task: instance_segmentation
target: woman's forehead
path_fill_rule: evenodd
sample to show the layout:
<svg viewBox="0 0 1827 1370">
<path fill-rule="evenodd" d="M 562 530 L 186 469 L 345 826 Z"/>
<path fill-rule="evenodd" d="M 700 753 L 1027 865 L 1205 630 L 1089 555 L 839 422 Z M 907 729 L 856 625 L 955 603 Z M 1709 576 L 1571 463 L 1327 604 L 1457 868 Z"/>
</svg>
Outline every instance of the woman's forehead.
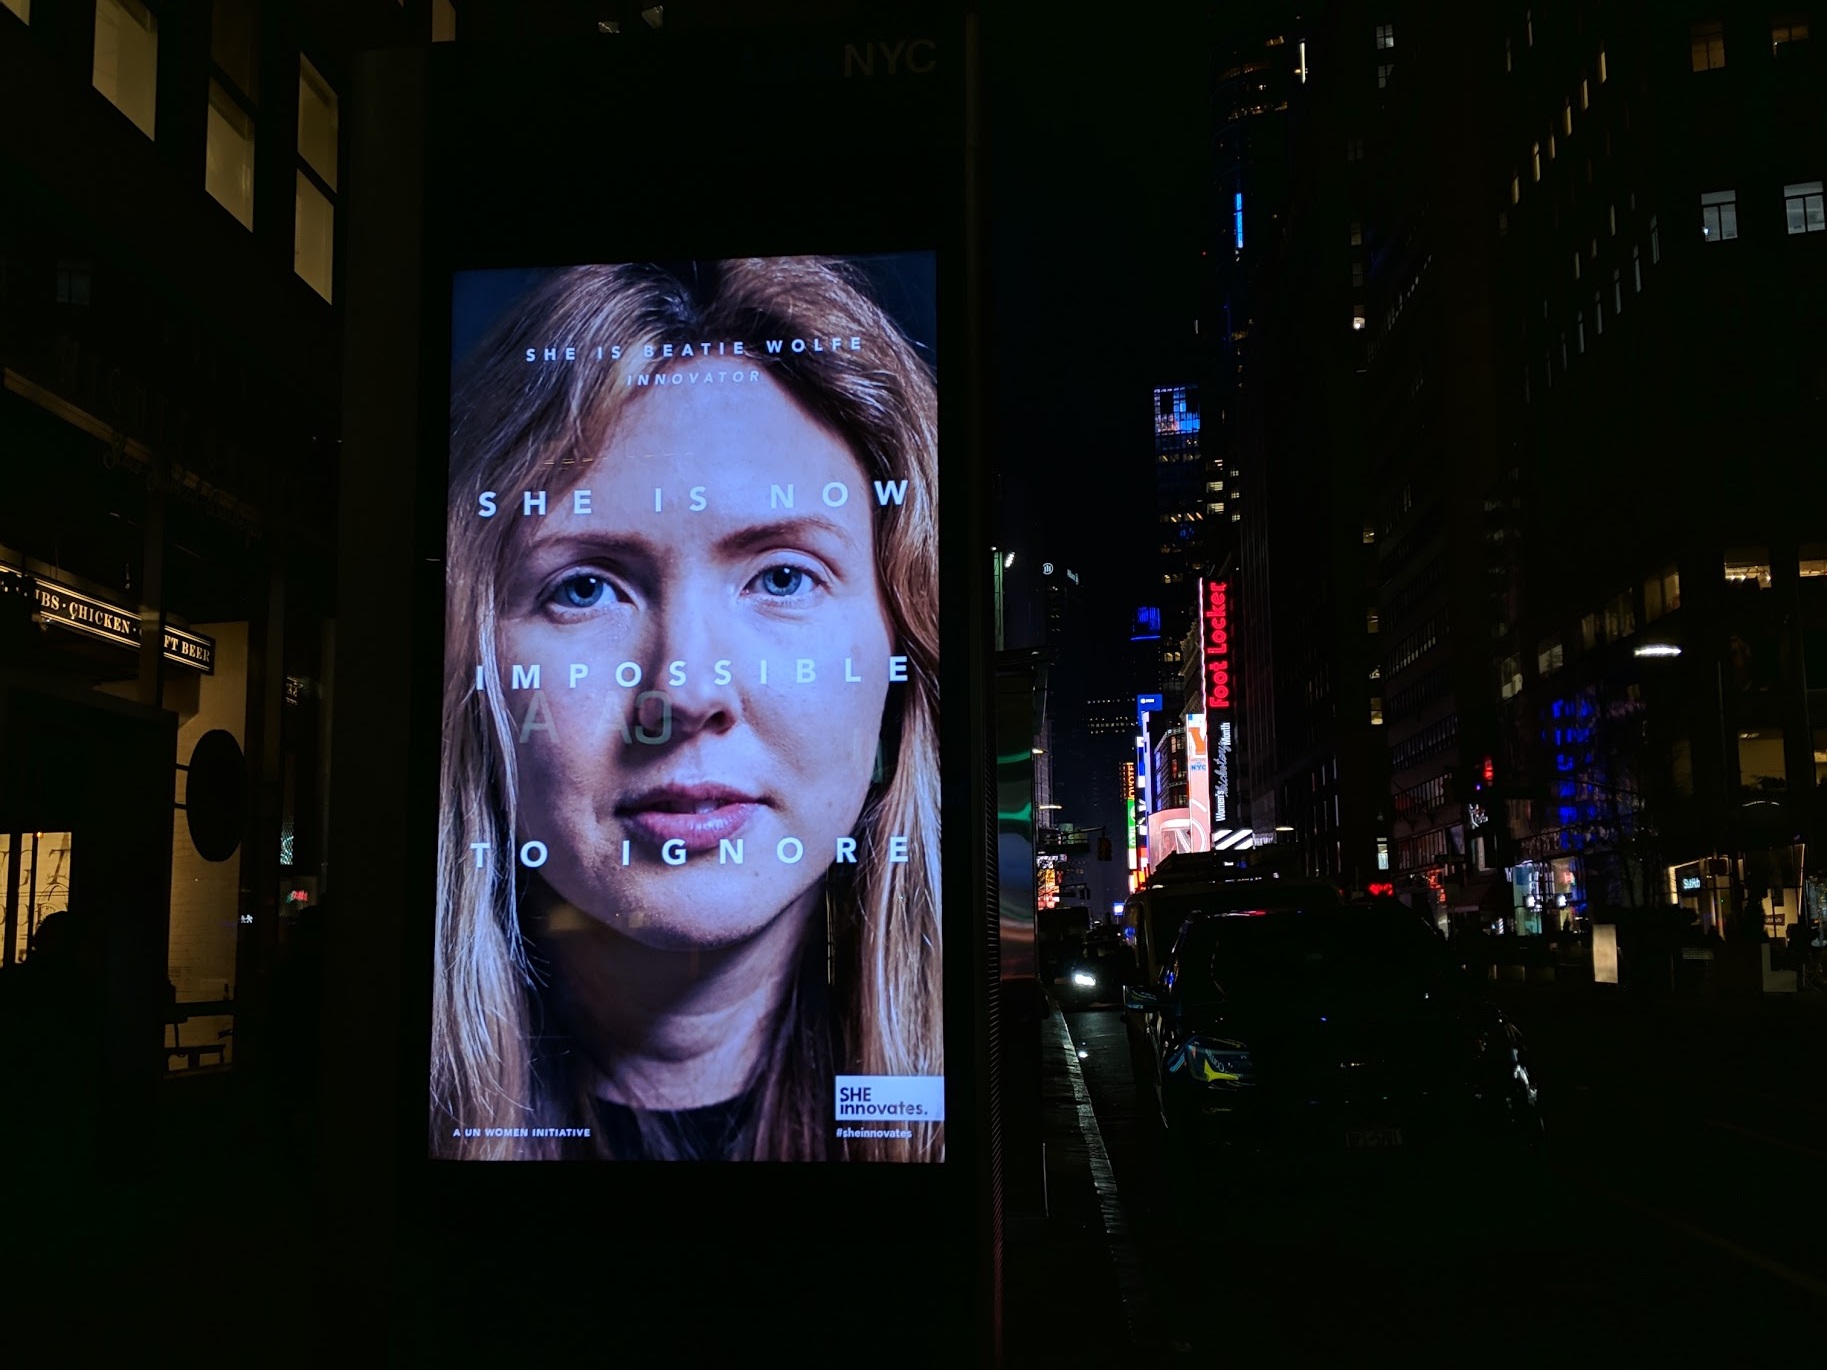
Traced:
<svg viewBox="0 0 1827 1370">
<path fill-rule="evenodd" d="M 641 387 L 616 407 L 613 422 L 590 425 L 579 448 L 566 454 L 573 485 L 586 477 L 593 484 L 637 484 L 658 479 L 716 481 L 724 486 L 759 485 L 765 495 L 773 485 L 801 484 L 819 478 L 853 483 L 864 470 L 850 444 L 763 372 L 744 370 L 740 380 L 726 367 L 703 365 L 659 373 L 669 379 Z"/>
</svg>

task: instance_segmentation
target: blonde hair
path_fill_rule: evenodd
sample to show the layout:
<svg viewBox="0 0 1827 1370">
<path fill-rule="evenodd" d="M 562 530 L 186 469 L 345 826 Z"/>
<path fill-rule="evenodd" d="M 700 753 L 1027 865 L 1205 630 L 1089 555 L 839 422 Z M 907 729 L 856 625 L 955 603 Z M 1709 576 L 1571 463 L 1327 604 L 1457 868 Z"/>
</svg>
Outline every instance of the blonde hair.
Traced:
<svg viewBox="0 0 1827 1370">
<path fill-rule="evenodd" d="M 755 1093 L 752 1159 L 943 1159 L 943 1124 L 927 1125 L 909 1142 L 832 1137 L 833 1074 L 943 1075 L 939 842 L 936 390 L 928 367 L 845 262 L 814 257 L 697 262 L 677 270 L 649 264 L 577 267 L 554 272 L 478 348 L 452 389 L 439 852 L 432 1033 L 430 1140 L 432 1155 L 460 1159 L 536 1159 L 579 1153 L 549 1139 L 464 1133 L 581 1124 L 579 1091 L 563 1060 L 569 1044 L 555 1026 L 535 940 L 523 925 L 517 851 L 515 735 L 498 675 L 496 612 L 514 521 L 473 516 L 482 491 L 558 487 L 583 475 L 582 454 L 601 452 L 630 404 L 650 391 L 625 381 L 656 364 L 637 360 L 645 345 L 701 339 L 867 338 L 861 351 L 810 349 L 746 357 L 847 443 L 867 479 L 907 483 L 904 502 L 875 520 L 875 569 L 908 681 L 892 688 L 883 719 L 884 763 L 857 826 L 857 866 L 845 882 L 826 876 L 835 962 L 828 994 L 824 956 L 802 956 Z M 591 363 L 528 365 L 524 356 L 557 340 Z M 887 834 L 907 834 L 910 860 L 888 861 Z M 488 844 L 479 869 L 473 843 Z"/>
</svg>

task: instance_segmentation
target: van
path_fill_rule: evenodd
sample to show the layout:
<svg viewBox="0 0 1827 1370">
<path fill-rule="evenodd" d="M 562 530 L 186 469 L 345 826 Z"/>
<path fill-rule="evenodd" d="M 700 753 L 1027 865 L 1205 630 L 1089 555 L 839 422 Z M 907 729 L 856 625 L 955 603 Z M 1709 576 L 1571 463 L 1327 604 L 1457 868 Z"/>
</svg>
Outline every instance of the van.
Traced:
<svg viewBox="0 0 1827 1370">
<path fill-rule="evenodd" d="M 1141 982 L 1146 985 L 1156 984 L 1182 926 L 1196 915 L 1256 910 L 1275 911 L 1340 907 L 1343 901 L 1337 888 L 1324 880 L 1308 877 L 1285 877 L 1274 874 L 1245 873 L 1231 878 L 1157 882 L 1133 893 L 1125 904 L 1124 923 L 1135 930 L 1135 946 Z"/>
</svg>

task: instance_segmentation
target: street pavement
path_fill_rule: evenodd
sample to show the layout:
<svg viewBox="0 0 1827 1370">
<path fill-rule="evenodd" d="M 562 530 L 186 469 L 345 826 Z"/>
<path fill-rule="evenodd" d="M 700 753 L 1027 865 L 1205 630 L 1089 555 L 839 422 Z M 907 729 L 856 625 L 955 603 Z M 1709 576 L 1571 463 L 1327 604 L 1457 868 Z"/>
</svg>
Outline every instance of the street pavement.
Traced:
<svg viewBox="0 0 1827 1370">
<path fill-rule="evenodd" d="M 1005 1365 L 1074 1366 L 1141 1358 L 1150 1363 L 1251 1365 L 1338 1358 L 1447 1366 L 1555 1357 L 1749 1361 L 1767 1355 L 1827 1364 L 1827 995 L 1765 996 L 1742 1001 L 1625 998 L 1609 986 L 1513 985 L 1493 991 L 1528 1036 L 1548 1118 L 1547 1165 L 1531 1174 L 1505 1158 L 1469 1156 L 1448 1174 L 1391 1167 L 1302 1177 L 1278 1191 L 1210 1163 L 1177 1170 L 1167 1159 L 1152 1096 L 1137 1089 L 1141 1042 L 1117 1009 L 1070 1012 L 1055 1020 L 1072 1044 L 1049 1035 L 1050 1229 L 1074 1231 L 1071 1247 L 1016 1225 L 1009 1233 Z M 1074 1154 L 1055 1159 L 1072 1121 L 1087 1135 Z M 1089 1108 L 1068 1111 L 1075 1072 Z M 1096 1191 L 1098 1154 L 1108 1157 L 1107 1193 Z"/>
</svg>

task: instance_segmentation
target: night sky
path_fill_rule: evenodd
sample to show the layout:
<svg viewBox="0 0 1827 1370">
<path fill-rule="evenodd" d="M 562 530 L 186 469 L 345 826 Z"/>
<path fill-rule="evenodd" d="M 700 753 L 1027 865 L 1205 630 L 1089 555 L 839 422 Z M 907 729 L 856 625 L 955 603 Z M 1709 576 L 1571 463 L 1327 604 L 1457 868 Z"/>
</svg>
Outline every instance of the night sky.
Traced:
<svg viewBox="0 0 1827 1370">
<path fill-rule="evenodd" d="M 1152 541 L 1150 389 L 1189 372 L 1202 234 L 1209 201 L 1206 44 L 1196 32 L 1155 21 L 1110 17 L 1095 23 L 1033 22 L 1010 7 L 989 6 L 983 18 L 983 47 L 990 148 L 991 437 L 1002 478 L 997 543 L 1076 564 L 1089 591 L 1112 593 L 1117 608 L 1144 593 L 1136 553 Z"/>
</svg>

